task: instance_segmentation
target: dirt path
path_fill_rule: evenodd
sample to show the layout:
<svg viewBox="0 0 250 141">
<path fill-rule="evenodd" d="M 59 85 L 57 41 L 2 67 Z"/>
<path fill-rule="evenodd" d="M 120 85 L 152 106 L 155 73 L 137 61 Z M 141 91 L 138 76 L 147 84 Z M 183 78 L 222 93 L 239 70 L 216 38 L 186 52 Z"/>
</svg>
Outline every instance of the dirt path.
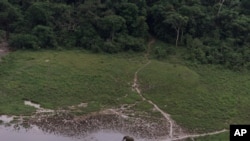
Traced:
<svg viewBox="0 0 250 141">
<path fill-rule="evenodd" d="M 173 136 L 173 126 L 174 122 L 173 121 L 170 117 L 170 115 L 166 113 L 162 110 L 154 103 L 150 100 L 147 100 L 141 93 L 138 82 L 138 75 L 137 77 L 138 72 L 139 72 L 144 68 L 151 63 L 149 60 L 148 62 L 136 71 L 134 77 L 134 81 L 132 87 L 142 99 L 144 101 L 146 101 L 152 105 L 153 105 L 156 110 L 162 114 L 164 118 L 168 121 L 170 126 L 169 129 L 169 137 L 172 138 Z"/>
<path fill-rule="evenodd" d="M 186 134 L 186 135 L 182 133 L 175 133 L 174 127 L 178 127 L 176 123 L 175 125 L 175 122 L 168 113 L 165 112 L 157 106 L 158 105 L 152 102 L 152 101 L 147 99 L 142 95 L 138 81 L 138 73 L 150 64 L 151 62 L 148 58 L 150 52 L 151 46 L 155 41 L 155 39 L 152 39 L 148 44 L 147 50 L 145 54 L 145 57 L 147 61 L 147 63 L 145 64 L 136 71 L 134 75 L 134 81 L 133 79 L 132 89 L 137 92 L 137 94 L 141 97 L 143 101 L 147 101 L 149 104 L 153 105 L 156 110 L 162 114 L 162 115 L 166 120 L 169 124 L 169 129 L 168 138 L 164 139 L 164 141 L 174 141 L 181 140 L 189 138 L 193 138 L 205 136 L 218 134 L 229 131 L 225 129 L 218 131 L 208 133 L 198 134 Z M 174 137 L 175 136 L 177 137 Z"/>
<path fill-rule="evenodd" d="M 150 61 L 149 60 L 149 57 L 151 49 L 151 45 L 155 43 L 155 39 L 153 37 L 149 42 L 147 46 L 147 49 L 145 55 L 146 60 Z"/>
<path fill-rule="evenodd" d="M 176 138 L 171 139 L 171 141 L 183 140 L 184 139 L 190 138 L 194 138 L 206 136 L 219 134 L 222 133 L 229 131 L 225 129 L 222 130 L 213 132 L 200 134 L 187 135 L 178 137 Z"/>
<path fill-rule="evenodd" d="M 8 43 L 4 41 L 0 43 L 0 60 L 1 62 L 1 58 L 5 55 L 9 53 Z"/>
<path fill-rule="evenodd" d="M 138 73 L 152 62 L 148 59 L 148 57 L 150 52 L 151 46 L 155 41 L 155 39 L 153 39 L 148 43 L 147 50 L 145 56 L 146 60 L 147 58 L 147 63 L 141 67 L 136 71 L 134 75 L 134 79 L 132 87 L 142 99 L 143 101 L 147 101 L 149 104 L 153 105 L 156 110 L 162 114 L 164 118 L 168 121 L 169 125 L 169 137 L 172 138 L 173 138 L 173 128 L 174 122 L 171 118 L 169 114 L 168 114 L 162 110 L 154 103 L 150 100 L 148 100 L 142 95 L 139 87 L 138 78 Z"/>
</svg>

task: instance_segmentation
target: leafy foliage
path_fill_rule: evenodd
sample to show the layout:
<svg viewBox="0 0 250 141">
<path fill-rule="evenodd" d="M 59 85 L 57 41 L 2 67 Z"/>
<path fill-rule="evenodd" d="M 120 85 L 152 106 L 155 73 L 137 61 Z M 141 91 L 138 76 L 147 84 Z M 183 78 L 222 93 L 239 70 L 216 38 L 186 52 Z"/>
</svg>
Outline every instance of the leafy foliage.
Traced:
<svg viewBox="0 0 250 141">
<path fill-rule="evenodd" d="M 37 49 L 40 47 L 37 44 L 37 38 L 35 36 L 28 34 L 17 34 L 13 36 L 12 36 L 10 40 L 10 45 L 15 48 L 18 49 Z"/>
<path fill-rule="evenodd" d="M 46 26 L 38 25 L 35 27 L 34 27 L 32 31 L 33 35 L 35 35 L 37 37 L 38 41 L 38 45 L 41 47 L 47 48 L 51 47 L 53 48 L 57 46 L 57 43 L 55 39 L 54 33 L 53 33 L 51 28 Z"/>
<path fill-rule="evenodd" d="M 58 46 L 71 48 L 76 47 L 87 49 L 96 52 L 101 52 L 116 53 L 130 50 L 135 51 L 144 51 L 145 47 L 144 42 L 146 41 L 149 34 L 179 48 L 187 48 L 188 58 L 202 64 L 220 64 L 232 69 L 242 70 L 249 67 L 249 57 L 247 57 L 249 50 L 250 39 L 249 32 L 250 34 L 249 0 L 225 0 L 221 1 L 193 0 L 153 0 L 140 0 L 136 1 L 130 0 L 52 0 L 48 1 L 44 0 L 2 0 L 0 3 L 0 29 L 6 33 L 5 38 L 9 38 L 9 34 L 14 36 L 22 34 L 35 36 L 38 39 L 33 41 L 41 48 L 54 48 Z M 168 48 L 154 49 L 157 56 L 167 56 L 170 54 L 165 52 Z"/>
</svg>

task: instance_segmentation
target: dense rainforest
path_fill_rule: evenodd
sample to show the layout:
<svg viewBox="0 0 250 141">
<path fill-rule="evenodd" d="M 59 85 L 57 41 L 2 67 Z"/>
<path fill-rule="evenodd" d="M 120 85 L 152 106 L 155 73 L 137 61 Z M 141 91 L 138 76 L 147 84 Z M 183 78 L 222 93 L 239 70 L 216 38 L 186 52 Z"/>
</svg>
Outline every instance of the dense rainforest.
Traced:
<svg viewBox="0 0 250 141">
<path fill-rule="evenodd" d="M 94 52 L 100 52 L 115 53 L 127 51 L 141 52 L 146 49 L 145 42 L 152 36 L 169 44 L 170 45 L 153 49 L 154 53 L 160 58 L 175 53 L 175 51 L 181 48 L 185 49 L 187 54 L 186 59 L 203 64 L 220 64 L 235 70 L 250 69 L 250 1 L 248 0 L 0 0 L 0 39 L 8 42 L 13 49 L 36 49 L 47 48 L 51 49 L 64 48 L 71 48 L 75 47 L 90 50 Z"/>
</svg>

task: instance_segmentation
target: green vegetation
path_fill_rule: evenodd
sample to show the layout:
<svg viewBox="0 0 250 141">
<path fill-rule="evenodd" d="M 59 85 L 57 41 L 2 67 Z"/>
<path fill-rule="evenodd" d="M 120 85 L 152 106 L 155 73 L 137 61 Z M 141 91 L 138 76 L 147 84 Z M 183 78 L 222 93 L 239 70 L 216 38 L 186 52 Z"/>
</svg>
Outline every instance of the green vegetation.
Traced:
<svg viewBox="0 0 250 141">
<path fill-rule="evenodd" d="M 78 115 L 84 114 L 106 108 L 119 106 L 123 104 L 139 103 L 132 109 L 139 111 L 149 112 L 153 116 L 160 116 L 157 112 L 152 112 L 152 105 L 142 102 L 140 98 L 131 88 L 135 71 L 147 62 L 144 56 L 145 51 L 152 62 L 138 74 L 140 85 L 144 96 L 158 104 L 160 108 L 170 113 L 173 119 L 183 127 L 195 132 L 205 132 L 228 128 L 228 124 L 240 124 L 249 123 L 250 92 L 248 88 L 250 84 L 250 35 L 249 0 L 222 0 L 218 1 L 198 0 L 69 0 L 0 0 L 0 42 L 8 42 L 11 48 L 16 51 L 3 58 L 0 64 L 0 114 L 13 114 L 17 115 L 30 114 L 36 110 L 34 108 L 23 104 L 24 100 L 30 100 L 46 108 L 58 109 L 82 103 L 88 103 L 88 107 L 72 110 Z M 209 137 L 200 138 L 196 140 L 227 140 L 226 133 Z M 144 43 L 153 37 L 157 42 L 148 49 Z"/>
<path fill-rule="evenodd" d="M 131 51 L 140 52 L 145 51 L 145 43 L 150 35 L 165 42 L 172 45 L 172 49 L 161 48 L 157 48 L 154 52 L 159 59 L 167 56 L 172 53 L 177 52 L 178 48 L 187 48 L 187 54 L 184 58 L 202 64 L 219 64 L 234 70 L 241 70 L 250 69 L 250 51 L 249 47 L 250 43 L 250 22 L 248 6 L 250 5 L 249 0 L 222 0 L 218 1 L 198 0 L 135 0 L 51 0 L 47 1 L 43 0 L 2 0 L 0 3 L 0 31 L 4 31 L 5 35 L 1 33 L 0 37 L 9 42 L 12 48 L 18 49 L 29 48 L 33 49 L 48 48 L 71 48 L 75 47 L 82 48 L 96 52 L 101 52 L 114 53 Z"/>
<path fill-rule="evenodd" d="M 165 62 L 153 61 L 146 68 L 139 73 L 140 82 L 142 83 L 143 93 L 148 99 L 151 99 L 163 109 L 168 112 L 177 123 L 194 131 L 212 131 L 230 127 L 229 124 L 247 124 L 249 121 L 249 115 L 247 111 L 250 105 L 248 99 L 250 99 L 248 85 L 250 85 L 250 77 L 249 72 L 245 73 L 239 73 L 214 66 L 206 66 L 190 67 L 178 64 L 173 64 Z"/>
<path fill-rule="evenodd" d="M 193 140 L 191 139 L 187 140 L 190 141 L 229 141 L 229 133 L 228 132 L 224 132 L 226 133 L 222 133 L 217 135 L 206 136 L 204 137 L 194 138 Z"/>
<path fill-rule="evenodd" d="M 249 36 L 250 26 L 249 10 L 246 9 L 246 5 L 249 5 L 249 1 L 245 0 L 244 1 L 234 0 L 235 1 L 227 0 L 216 1 L 198 0 L 191 0 L 193 1 L 185 0 L 176 1 L 166 0 L 159 0 L 157 1 L 150 1 L 150 6 L 148 12 L 148 23 L 152 34 L 161 39 L 169 43 L 175 44 L 176 48 L 183 46 L 188 49 L 188 54 L 187 59 L 203 64 L 220 64 L 234 70 L 241 70 L 249 67 L 249 46 Z"/>
<path fill-rule="evenodd" d="M 124 54 L 124 57 L 119 57 L 108 55 L 100 55 L 90 54 L 83 51 L 41 51 L 37 52 L 29 51 L 16 51 L 4 58 L 0 65 L 0 92 L 1 96 L 0 103 L 0 114 L 28 114 L 35 110 L 28 106 L 24 106 L 24 100 L 30 100 L 41 105 L 42 107 L 55 109 L 60 108 L 67 108 L 67 106 L 76 105 L 82 103 L 88 103 L 88 107 L 84 109 L 83 113 L 87 113 L 92 111 L 96 111 L 100 109 L 118 105 L 123 103 L 133 103 L 140 98 L 131 91 L 131 86 L 127 83 L 132 83 L 134 73 L 141 63 L 143 63 L 142 58 Z M 125 99 L 121 99 L 126 95 L 128 95 Z"/>
<path fill-rule="evenodd" d="M 84 114 L 105 108 L 118 106 L 122 104 L 132 104 L 137 101 L 139 102 L 133 109 L 136 111 L 142 111 L 150 113 L 154 116 L 159 116 L 159 113 L 151 112 L 152 106 L 141 101 L 140 97 L 135 94 L 131 89 L 134 72 L 145 63 L 144 59 L 140 54 L 127 53 L 116 55 L 98 55 L 79 50 L 65 51 L 47 51 L 43 50 L 38 52 L 30 51 L 17 51 L 10 54 L 4 58 L 0 65 L 0 88 L 1 92 L 0 109 L 0 114 L 28 114 L 36 110 L 31 107 L 23 105 L 23 100 L 29 100 L 41 104 L 42 107 L 55 109 L 62 108 L 67 108 L 67 106 L 76 105 L 80 103 L 88 103 L 88 107 L 76 110 L 76 114 Z M 159 107 L 170 113 L 172 117 L 177 123 L 186 128 L 196 132 L 205 132 L 228 128 L 229 124 L 245 124 L 249 123 L 249 116 L 248 111 L 250 97 L 248 87 L 250 84 L 250 77 L 249 72 L 234 72 L 217 66 L 203 65 L 194 66 L 175 63 L 170 63 L 166 61 L 162 61 L 152 60 L 150 64 L 138 73 L 140 86 L 144 95 L 159 105 Z"/>
</svg>

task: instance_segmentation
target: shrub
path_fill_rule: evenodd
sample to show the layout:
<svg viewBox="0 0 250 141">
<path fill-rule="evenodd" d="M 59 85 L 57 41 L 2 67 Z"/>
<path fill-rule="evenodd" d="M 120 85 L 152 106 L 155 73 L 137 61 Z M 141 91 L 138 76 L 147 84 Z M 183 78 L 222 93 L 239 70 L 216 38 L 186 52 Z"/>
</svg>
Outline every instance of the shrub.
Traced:
<svg viewBox="0 0 250 141">
<path fill-rule="evenodd" d="M 9 43 L 10 43 L 10 46 L 16 49 L 36 49 L 40 48 L 37 44 L 37 38 L 34 36 L 30 34 L 18 34 L 11 36 Z"/>
<path fill-rule="evenodd" d="M 156 47 L 154 50 L 154 53 L 157 59 L 161 59 L 166 57 L 167 55 L 166 50 L 164 48 L 160 47 Z"/>
<path fill-rule="evenodd" d="M 57 43 L 53 32 L 51 28 L 47 26 L 37 25 L 38 26 L 34 27 L 32 31 L 33 35 L 35 35 L 37 37 L 38 41 L 39 42 L 37 42 L 40 47 L 43 48 L 53 48 L 57 47 Z"/>
<path fill-rule="evenodd" d="M 112 42 L 108 41 L 104 43 L 103 46 L 103 51 L 104 51 L 108 53 L 116 53 L 120 51 L 120 50 L 119 46 L 116 45 Z"/>
<path fill-rule="evenodd" d="M 146 47 L 145 46 L 145 40 L 141 38 L 137 38 L 132 36 L 126 35 L 121 35 L 119 36 L 114 40 L 119 43 L 121 48 L 123 48 L 124 51 L 126 51 L 130 50 L 138 52 L 143 51 L 144 51 Z"/>
</svg>

